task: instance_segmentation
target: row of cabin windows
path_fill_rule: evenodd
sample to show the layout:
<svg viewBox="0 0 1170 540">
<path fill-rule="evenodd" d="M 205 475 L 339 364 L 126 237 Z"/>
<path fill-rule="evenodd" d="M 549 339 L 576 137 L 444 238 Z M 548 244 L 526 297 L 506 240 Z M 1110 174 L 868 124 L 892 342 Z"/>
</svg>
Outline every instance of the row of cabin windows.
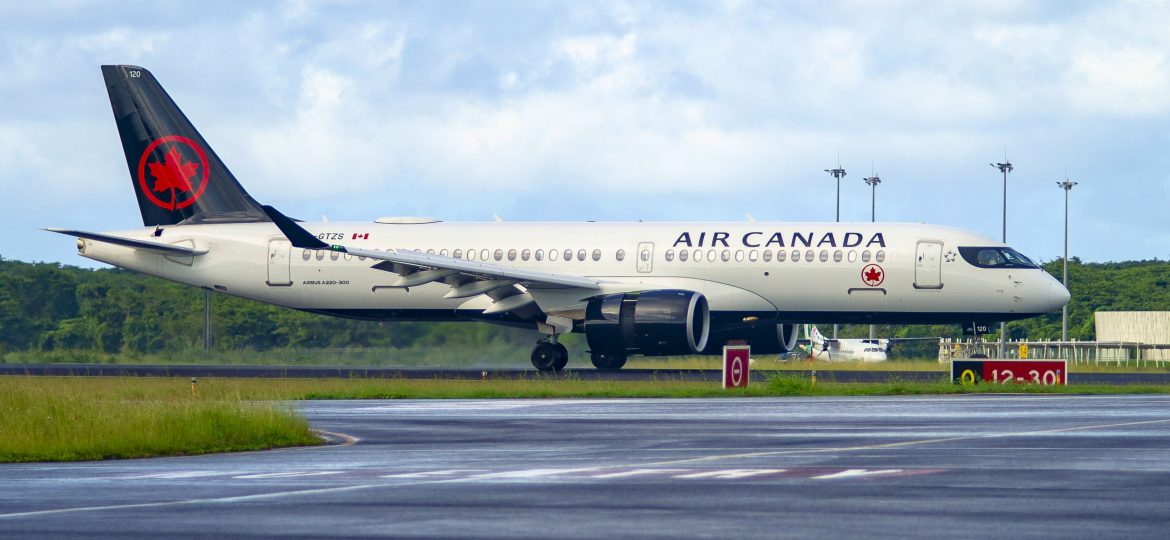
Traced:
<svg viewBox="0 0 1170 540">
<path fill-rule="evenodd" d="M 731 250 L 698 249 L 684 250 L 677 251 L 677 259 L 681 262 L 692 260 L 696 262 L 714 262 L 718 260 L 729 262 L 734 258 L 735 262 L 742 262 L 746 259 L 750 262 L 771 262 L 774 258 L 776 262 L 800 262 L 801 260 L 827 262 L 831 255 L 833 262 L 841 262 L 846 259 L 851 263 L 857 261 L 860 253 L 855 250 L 848 251 L 836 250 L 831 253 L 827 250 L 816 251 L 811 249 L 803 251 L 796 249 L 790 251 L 782 250 L 736 250 L 733 255 Z M 439 255 L 468 260 L 501 261 L 506 257 L 508 261 L 514 261 L 519 257 L 523 261 L 543 261 L 547 255 L 544 249 L 502 250 L 476 249 L 456 249 L 450 252 L 446 248 L 438 251 Z M 548 261 L 556 261 L 563 256 L 564 261 L 572 261 L 575 255 L 577 261 L 586 261 L 587 251 L 581 248 L 575 252 L 571 249 L 559 250 L 554 249 L 547 252 Z M 871 259 L 880 264 L 885 261 L 885 253 L 883 249 L 872 253 L 867 249 L 860 252 L 861 263 L 869 263 Z M 675 249 L 667 249 L 665 253 L 665 260 L 670 263 L 676 259 Z M 602 254 L 601 249 L 594 249 L 589 255 L 595 262 L 601 260 Z M 303 260 L 308 261 L 314 257 L 313 250 L 306 249 L 303 253 Z M 625 260 L 625 250 L 619 249 L 614 256 L 618 262 Z M 331 261 L 337 261 L 342 254 L 331 250 L 328 254 Z M 327 251 L 317 250 L 315 256 L 316 260 L 323 261 Z M 643 250 L 639 257 L 644 261 L 650 260 L 650 250 Z M 344 260 L 352 261 L 352 254 L 344 253 Z M 427 254 L 436 254 L 435 249 L 426 249 Z M 363 262 L 367 257 L 357 257 Z"/>
<path fill-rule="evenodd" d="M 812 262 L 818 260 L 822 262 L 828 262 L 831 257 L 834 262 L 841 262 L 846 259 L 851 263 L 857 261 L 859 254 L 856 250 L 845 251 L 841 250 L 830 251 L 824 250 L 817 251 L 810 249 L 802 251 L 798 249 L 788 251 L 781 249 L 774 252 L 770 250 L 751 250 L 746 252 L 742 250 L 724 250 L 720 251 L 711 249 L 705 251 L 701 249 L 687 250 L 678 250 L 677 257 L 680 262 L 691 260 L 695 262 L 714 262 L 718 260 L 729 262 L 734 258 L 734 262 L 742 262 L 746 259 L 750 262 L 756 262 L 762 259 L 763 262 L 771 262 L 774 256 L 775 262 L 784 262 L 788 260 L 795 262 L 805 261 Z M 879 263 L 884 262 L 886 257 L 884 250 L 878 250 L 875 254 L 868 250 L 864 250 L 860 252 L 861 262 L 868 263 L 872 260 Z M 665 253 L 665 259 L 669 262 L 674 261 L 676 256 L 675 250 L 669 248 Z"/>
<path fill-rule="evenodd" d="M 456 249 L 452 251 L 441 249 L 437 254 L 445 257 L 449 256 L 458 259 L 490 261 L 503 261 L 506 255 L 507 261 L 516 261 L 518 256 L 522 261 L 536 260 L 543 261 L 546 257 L 546 251 L 542 249 L 533 250 L 527 249 L 520 250 L 514 249 L 505 250 L 473 249 Z M 584 249 L 579 249 L 575 252 L 571 249 L 560 250 L 552 249 L 547 251 L 547 257 L 549 261 L 556 261 L 562 258 L 566 261 L 571 261 L 575 258 L 579 261 L 585 261 L 587 257 L 595 261 L 600 261 L 602 257 L 601 249 L 594 249 L 590 254 Z M 315 257 L 317 261 L 323 261 L 326 255 L 326 250 L 317 250 L 313 255 L 313 250 L 305 249 L 302 255 L 303 260 L 308 261 Z M 623 261 L 625 257 L 625 250 L 619 249 L 614 256 L 618 262 Z M 339 260 L 339 252 L 331 251 L 329 255 L 330 260 L 335 261 Z M 344 253 L 344 261 L 352 260 L 352 254 Z M 428 249 L 424 252 L 432 255 L 436 254 L 435 249 Z M 359 260 L 364 261 L 367 257 L 359 256 Z"/>
</svg>

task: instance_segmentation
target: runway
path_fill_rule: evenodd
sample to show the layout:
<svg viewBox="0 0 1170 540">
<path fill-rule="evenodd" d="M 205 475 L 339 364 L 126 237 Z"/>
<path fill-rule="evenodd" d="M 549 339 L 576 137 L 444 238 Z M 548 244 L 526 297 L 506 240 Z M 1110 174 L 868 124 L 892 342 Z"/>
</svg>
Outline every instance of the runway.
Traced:
<svg viewBox="0 0 1170 540">
<path fill-rule="evenodd" d="M 737 399 L 330 401 L 298 403 L 318 429 L 333 432 L 338 444 L 323 447 L 209 456 L 69 464 L 0 464 L 0 537 L 344 537 L 448 538 L 913 537 L 1166 537 L 1170 512 L 1170 396 L 1080 396 L 978 395 L 926 397 Z"/>
<path fill-rule="evenodd" d="M 542 373 L 532 369 L 508 368 L 450 368 L 291 366 L 127 364 L 0 364 L 0 375 L 175 377 L 289 378 L 460 379 L 479 379 L 485 375 L 492 379 L 569 378 L 580 380 L 626 381 L 672 380 L 718 382 L 722 376 L 720 370 L 680 369 L 623 369 L 615 371 L 602 371 L 590 368 L 566 370 L 560 373 Z M 851 383 L 914 382 L 935 382 L 946 380 L 950 373 L 946 370 L 930 371 L 850 370 L 835 369 L 830 365 L 808 364 L 807 369 L 785 371 L 758 369 L 751 370 L 752 380 L 761 382 L 778 375 L 809 377 L 814 369 L 821 381 Z M 1140 385 L 1170 385 L 1170 373 L 1145 372 L 1090 373 L 1084 372 L 1068 373 L 1069 384 Z"/>
</svg>

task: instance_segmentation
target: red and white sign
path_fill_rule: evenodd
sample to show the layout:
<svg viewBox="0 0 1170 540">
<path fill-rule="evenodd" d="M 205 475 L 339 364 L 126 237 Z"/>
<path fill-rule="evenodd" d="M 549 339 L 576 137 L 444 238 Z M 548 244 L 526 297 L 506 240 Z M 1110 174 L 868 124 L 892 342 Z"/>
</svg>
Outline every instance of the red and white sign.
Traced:
<svg viewBox="0 0 1170 540">
<path fill-rule="evenodd" d="M 747 388 L 750 377 L 750 346 L 746 345 L 723 346 L 723 365 L 722 388 Z"/>
<path fill-rule="evenodd" d="M 863 283 L 871 287 L 876 287 L 881 285 L 885 279 L 885 273 L 881 266 L 874 264 L 867 264 L 862 270 L 861 276 Z"/>
</svg>

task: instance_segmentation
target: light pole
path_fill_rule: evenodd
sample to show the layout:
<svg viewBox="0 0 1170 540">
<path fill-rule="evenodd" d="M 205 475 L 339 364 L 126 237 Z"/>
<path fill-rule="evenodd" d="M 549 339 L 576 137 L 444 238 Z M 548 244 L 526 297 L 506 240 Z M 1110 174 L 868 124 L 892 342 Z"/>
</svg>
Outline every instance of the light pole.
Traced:
<svg viewBox="0 0 1170 540">
<path fill-rule="evenodd" d="M 864 178 L 864 180 L 871 188 L 871 222 L 876 222 L 876 186 L 881 183 L 881 178 L 875 173 L 870 177 Z M 869 324 L 869 339 L 875 339 L 875 328 L 873 324 Z"/>
<path fill-rule="evenodd" d="M 1007 159 L 1005 150 L 1005 161 L 1002 163 L 991 163 L 990 165 L 999 169 L 1003 176 L 1003 217 L 1002 240 L 1006 245 L 1006 225 L 1007 203 L 1007 177 L 1009 172 L 1013 171 L 1014 167 Z M 1004 359 L 1006 346 L 1006 324 L 1000 321 L 1000 330 L 999 357 Z"/>
<path fill-rule="evenodd" d="M 1061 182 L 1057 182 L 1057 185 L 1064 190 L 1065 198 L 1064 242 L 1063 271 L 1063 278 L 1062 282 L 1066 289 L 1068 288 L 1068 218 L 1069 214 L 1068 209 L 1069 192 L 1078 183 L 1073 181 L 1068 181 L 1067 175 L 1065 180 Z M 1062 308 L 1062 342 L 1068 342 L 1068 304 L 1066 303 Z"/>
<path fill-rule="evenodd" d="M 839 158 L 837 168 L 823 170 L 835 178 L 837 183 L 836 202 L 836 222 L 840 222 L 840 182 L 842 177 L 846 176 L 846 171 L 841 167 Z M 833 339 L 837 339 L 839 324 L 833 324 Z"/>
</svg>

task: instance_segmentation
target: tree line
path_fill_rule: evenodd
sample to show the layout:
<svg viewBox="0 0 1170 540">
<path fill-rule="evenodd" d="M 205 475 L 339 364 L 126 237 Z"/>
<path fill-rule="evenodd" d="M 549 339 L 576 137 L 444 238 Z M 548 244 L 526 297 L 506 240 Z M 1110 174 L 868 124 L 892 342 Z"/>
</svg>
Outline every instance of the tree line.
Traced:
<svg viewBox="0 0 1170 540">
<path fill-rule="evenodd" d="M 203 299 L 201 290 L 120 269 L 88 269 L 51 263 L 30 263 L 0 259 L 0 354 L 33 351 L 88 351 L 107 354 L 154 354 L 200 349 L 203 338 Z M 214 346 L 217 351 L 258 351 L 308 349 L 443 347 L 515 347 L 525 356 L 534 339 L 534 333 L 484 324 L 355 321 L 302 312 L 215 293 L 213 312 Z M 1071 295 L 1069 337 L 1087 341 L 1095 338 L 1094 311 L 1170 311 L 1170 262 L 1156 260 L 1090 264 L 1072 257 L 1069 266 Z M 1010 323 L 1007 328 L 1012 339 L 1060 339 L 1062 317 L 1058 313 Z M 878 332 L 880 337 L 960 336 L 958 326 L 880 326 Z M 841 337 L 865 336 L 867 326 L 843 326 Z M 1059 278 L 1061 270 L 1060 260 L 1044 264 L 1044 269 Z"/>
</svg>

